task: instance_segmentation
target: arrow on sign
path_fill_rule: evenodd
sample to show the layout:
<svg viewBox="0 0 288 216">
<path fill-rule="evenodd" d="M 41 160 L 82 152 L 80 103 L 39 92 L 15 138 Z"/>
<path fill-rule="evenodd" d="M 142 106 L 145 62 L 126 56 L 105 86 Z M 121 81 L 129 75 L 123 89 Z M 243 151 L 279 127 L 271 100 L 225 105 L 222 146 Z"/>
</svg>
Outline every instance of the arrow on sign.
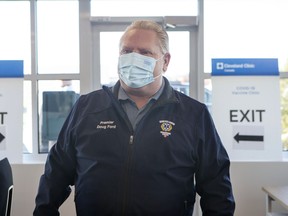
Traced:
<svg viewBox="0 0 288 216">
<path fill-rule="evenodd" d="M 241 141 L 255 141 L 257 142 L 264 141 L 264 136 L 252 135 L 240 135 L 238 132 L 234 137 L 234 138 L 237 142 L 238 144 L 240 140 Z"/>
<path fill-rule="evenodd" d="M 4 135 L 0 133 L 0 144 L 5 138 L 5 136 Z"/>
</svg>

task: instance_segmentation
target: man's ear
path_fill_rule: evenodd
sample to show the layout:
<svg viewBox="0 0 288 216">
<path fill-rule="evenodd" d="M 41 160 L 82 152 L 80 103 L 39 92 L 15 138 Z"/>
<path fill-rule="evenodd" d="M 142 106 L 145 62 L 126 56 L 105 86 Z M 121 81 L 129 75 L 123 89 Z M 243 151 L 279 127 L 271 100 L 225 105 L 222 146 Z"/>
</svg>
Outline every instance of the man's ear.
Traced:
<svg viewBox="0 0 288 216">
<path fill-rule="evenodd" d="M 163 71 L 166 72 L 167 71 L 171 56 L 170 53 L 167 52 L 164 56 L 164 58 Z"/>
</svg>

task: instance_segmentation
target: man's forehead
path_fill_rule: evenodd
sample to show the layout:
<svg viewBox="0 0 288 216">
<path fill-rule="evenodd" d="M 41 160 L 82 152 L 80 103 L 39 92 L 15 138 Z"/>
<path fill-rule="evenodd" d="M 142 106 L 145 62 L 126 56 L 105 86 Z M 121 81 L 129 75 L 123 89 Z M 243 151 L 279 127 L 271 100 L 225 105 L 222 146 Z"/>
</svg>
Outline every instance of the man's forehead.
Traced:
<svg viewBox="0 0 288 216">
<path fill-rule="evenodd" d="M 125 33 L 125 34 L 123 37 L 122 43 L 121 45 L 122 47 L 131 48 L 136 46 L 137 48 L 141 49 L 154 48 L 159 46 L 159 40 L 155 32 L 151 30 L 135 29 L 134 29 Z"/>
<path fill-rule="evenodd" d="M 157 35 L 155 31 L 147 29 L 132 29 L 128 31 L 124 34 L 124 38 L 129 38 L 129 39 L 133 38 L 137 39 L 137 38 L 145 41 L 146 40 L 152 41 L 157 40 Z"/>
</svg>

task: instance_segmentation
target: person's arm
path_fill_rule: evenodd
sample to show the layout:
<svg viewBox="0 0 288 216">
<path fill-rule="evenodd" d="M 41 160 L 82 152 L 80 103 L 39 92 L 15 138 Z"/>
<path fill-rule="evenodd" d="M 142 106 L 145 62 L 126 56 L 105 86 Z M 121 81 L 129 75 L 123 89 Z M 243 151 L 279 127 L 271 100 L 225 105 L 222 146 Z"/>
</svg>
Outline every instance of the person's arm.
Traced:
<svg viewBox="0 0 288 216">
<path fill-rule="evenodd" d="M 197 192 L 200 196 L 200 203 L 203 214 L 203 216 L 232 216 L 234 213 L 235 205 L 230 178 L 229 167 L 230 169 L 230 161 L 227 153 L 223 145 L 217 132 L 212 119 L 207 109 L 205 109 L 202 116 L 201 123 L 199 126 L 199 133 L 200 137 L 198 145 L 198 169 L 195 176 L 196 180 L 196 188 Z"/>
<path fill-rule="evenodd" d="M 71 191 L 70 186 L 74 184 L 75 174 L 75 154 L 73 146 L 73 142 L 71 132 L 71 128 L 73 128 L 73 123 L 76 110 L 75 105 L 65 122 L 60 132 L 57 142 L 51 149 L 49 153 L 46 161 L 44 174 L 41 176 L 38 191 L 36 198 L 36 205 L 33 214 L 35 216 L 58 216 L 59 214 L 58 209 L 62 204 L 68 197 Z"/>
</svg>

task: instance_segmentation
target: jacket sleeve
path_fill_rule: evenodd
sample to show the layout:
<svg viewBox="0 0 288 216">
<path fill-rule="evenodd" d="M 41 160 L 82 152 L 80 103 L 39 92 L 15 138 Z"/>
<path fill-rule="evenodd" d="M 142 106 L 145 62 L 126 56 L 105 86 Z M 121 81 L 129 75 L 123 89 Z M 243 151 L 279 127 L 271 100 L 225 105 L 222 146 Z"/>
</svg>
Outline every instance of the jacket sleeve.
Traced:
<svg viewBox="0 0 288 216">
<path fill-rule="evenodd" d="M 198 149 L 197 148 L 198 158 L 198 169 L 195 175 L 196 183 L 196 190 L 200 197 L 200 203 L 203 214 L 203 216 L 232 216 L 234 213 L 235 205 L 230 178 L 230 161 L 227 153 L 221 141 L 209 112 L 206 107 L 199 120 L 199 127 L 197 132 L 199 136 Z"/>
<path fill-rule="evenodd" d="M 35 216 L 58 216 L 59 214 L 58 209 L 62 204 L 68 197 L 71 191 L 70 186 L 74 184 L 75 172 L 75 152 L 73 142 L 73 137 L 71 131 L 74 124 L 77 107 L 78 102 L 77 101 L 65 122 L 59 134 L 58 139 L 56 143 L 51 149 L 46 160 L 44 174 L 41 176 L 39 184 L 38 192 L 35 200 L 36 204 L 33 214 Z"/>
</svg>

